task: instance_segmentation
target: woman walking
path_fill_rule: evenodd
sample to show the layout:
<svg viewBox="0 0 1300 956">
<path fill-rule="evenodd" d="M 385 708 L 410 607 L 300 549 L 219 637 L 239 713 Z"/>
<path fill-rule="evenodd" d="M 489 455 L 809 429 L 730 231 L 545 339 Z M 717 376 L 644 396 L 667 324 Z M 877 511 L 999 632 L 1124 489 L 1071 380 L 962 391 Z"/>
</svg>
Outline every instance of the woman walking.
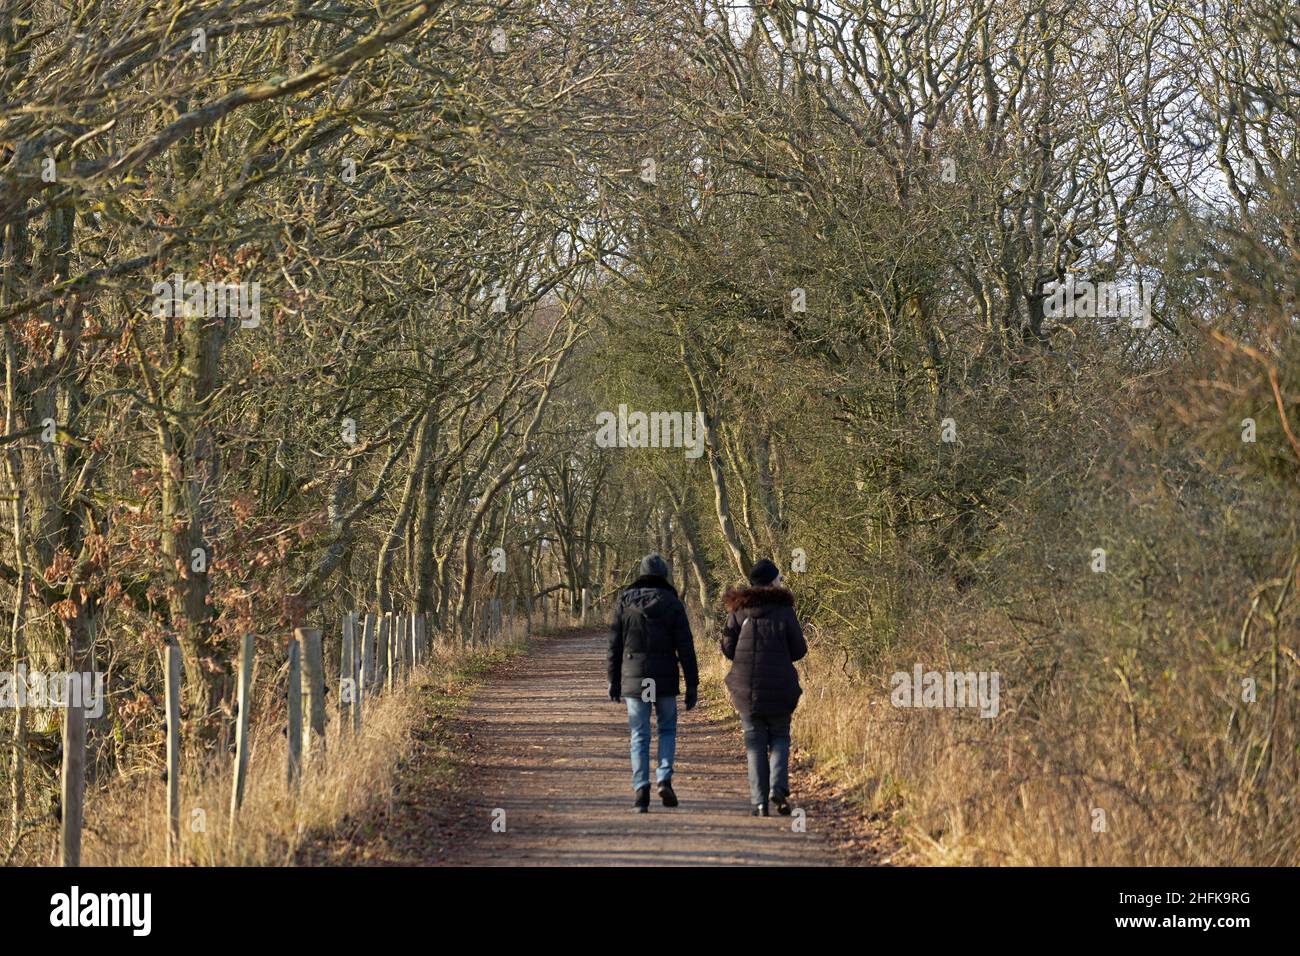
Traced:
<svg viewBox="0 0 1300 956">
<path fill-rule="evenodd" d="M 790 814 L 788 767 L 791 716 L 802 693 L 794 663 L 807 654 L 807 645 L 793 605 L 793 595 L 784 585 L 775 563 L 763 558 L 749 571 L 749 587 L 728 588 L 723 599 L 728 615 L 721 642 L 722 653 L 733 663 L 725 682 L 731 702 L 741 717 L 746 749 L 753 816 L 769 816 L 769 803 L 782 815 Z"/>
</svg>

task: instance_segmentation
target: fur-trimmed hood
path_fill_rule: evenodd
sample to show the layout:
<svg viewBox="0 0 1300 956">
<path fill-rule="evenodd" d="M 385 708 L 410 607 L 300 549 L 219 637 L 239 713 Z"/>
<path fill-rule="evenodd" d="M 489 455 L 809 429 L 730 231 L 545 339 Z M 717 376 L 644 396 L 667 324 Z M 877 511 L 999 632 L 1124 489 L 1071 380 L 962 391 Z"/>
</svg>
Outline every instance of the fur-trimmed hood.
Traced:
<svg viewBox="0 0 1300 956">
<path fill-rule="evenodd" d="M 794 603 L 792 594 L 787 588 L 770 585 L 759 587 L 744 585 L 727 588 L 723 596 L 723 603 L 728 612 L 734 612 L 742 608 L 778 605 L 793 607 Z"/>
</svg>

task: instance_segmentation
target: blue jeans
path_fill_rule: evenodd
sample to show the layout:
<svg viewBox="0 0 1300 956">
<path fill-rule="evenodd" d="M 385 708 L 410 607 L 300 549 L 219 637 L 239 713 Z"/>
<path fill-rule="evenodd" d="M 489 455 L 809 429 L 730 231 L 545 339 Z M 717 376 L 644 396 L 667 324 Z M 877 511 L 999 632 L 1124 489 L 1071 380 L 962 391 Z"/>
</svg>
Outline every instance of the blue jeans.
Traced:
<svg viewBox="0 0 1300 956">
<path fill-rule="evenodd" d="M 675 697 L 660 698 L 652 704 L 637 697 L 627 697 L 628 722 L 631 736 L 631 754 L 633 785 L 634 791 L 649 785 L 649 759 L 651 728 L 651 707 L 656 711 L 658 731 L 658 764 L 656 770 L 656 782 L 661 784 L 672 779 L 675 753 L 677 713 L 677 702 Z"/>
<path fill-rule="evenodd" d="M 770 795 L 789 796 L 788 770 L 791 715 L 748 715 L 740 714 L 747 755 L 748 775 L 752 804 L 757 805 L 767 803 Z"/>
</svg>

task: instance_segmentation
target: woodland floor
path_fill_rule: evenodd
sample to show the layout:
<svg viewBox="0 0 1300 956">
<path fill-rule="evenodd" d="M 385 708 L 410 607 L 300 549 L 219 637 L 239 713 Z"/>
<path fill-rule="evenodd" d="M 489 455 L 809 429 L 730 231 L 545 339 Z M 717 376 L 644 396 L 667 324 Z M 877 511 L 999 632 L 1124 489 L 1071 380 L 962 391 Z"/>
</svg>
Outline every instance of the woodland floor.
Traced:
<svg viewBox="0 0 1300 956">
<path fill-rule="evenodd" d="M 350 833 L 334 834 L 312 846 L 301 862 L 332 865 L 890 865 L 895 849 L 885 835 L 796 759 L 792 770 L 793 804 L 805 811 L 806 832 L 794 832 L 791 817 L 749 817 L 744 754 L 738 723 L 722 702 L 705 700 L 689 713 L 679 706 L 678 743 L 674 783 L 681 806 L 665 809 L 654 792 L 649 814 L 633 813 L 625 706 L 607 700 L 604 673 L 605 633 L 597 630 L 572 631 L 537 640 L 527 654 L 497 665 L 456 714 L 441 713 L 435 704 L 414 732 L 415 742 L 392 800 Z M 501 809 L 505 814 L 504 832 L 492 829 Z"/>
</svg>

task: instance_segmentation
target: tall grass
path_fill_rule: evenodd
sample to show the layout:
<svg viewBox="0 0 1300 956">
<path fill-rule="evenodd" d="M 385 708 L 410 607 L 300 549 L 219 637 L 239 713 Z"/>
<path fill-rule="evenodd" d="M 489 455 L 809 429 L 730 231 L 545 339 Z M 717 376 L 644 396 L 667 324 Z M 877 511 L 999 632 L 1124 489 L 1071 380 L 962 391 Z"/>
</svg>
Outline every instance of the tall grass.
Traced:
<svg viewBox="0 0 1300 956">
<path fill-rule="evenodd" d="M 287 747 L 282 707 L 266 707 L 252 715 L 250 754 L 243 801 L 237 817 L 231 815 L 233 759 L 185 760 L 180 788 L 180 838 L 174 865 L 219 866 L 294 866 L 302 847 L 316 835 L 329 832 L 346 818 L 363 817 L 390 799 L 412 740 L 412 729 L 434 700 L 444 712 L 464 702 L 468 684 L 492 662 L 525 649 L 522 627 L 497 639 L 492 649 L 436 647 L 425 662 L 413 669 L 407 683 L 367 701 L 360 735 L 340 726 L 337 707 L 330 711 L 324 756 L 306 757 L 298 785 L 291 788 L 287 775 Z M 88 791 L 82 857 L 83 866 L 167 866 L 166 784 L 160 773 L 155 771 L 120 776 Z M 57 863 L 57 827 L 52 826 L 25 847 L 26 853 L 13 862 L 37 865 Z"/>
<path fill-rule="evenodd" d="M 887 603 L 888 614 L 843 614 L 840 622 L 813 629 L 812 651 L 804 667 L 807 692 L 794 722 L 795 738 L 860 794 L 867 807 L 891 819 L 923 861 L 937 864 L 1134 865 L 1297 865 L 1300 856 L 1300 665 L 1297 649 L 1297 533 L 1290 502 L 1257 485 L 1158 460 L 1161 479 L 1152 482 L 1149 462 L 1120 446 L 1098 458 L 1097 478 L 1082 482 L 1053 477 L 1006 515 L 959 582 L 902 559 L 886 571 L 907 601 Z M 1001 713 L 989 720 L 974 710 L 893 707 L 890 700 L 890 675 L 920 663 L 926 671 L 996 671 L 1000 674 Z M 1088 555 L 1098 546 L 1106 549 L 1106 571 L 1093 571 Z"/>
<path fill-rule="evenodd" d="M 891 821 L 924 863 L 999 865 L 1296 865 L 1300 860 L 1300 813 L 1293 798 L 1297 787 L 1294 701 L 1277 701 L 1286 718 L 1272 719 L 1274 695 L 1288 692 L 1264 683 L 1254 706 L 1233 701 L 1233 680 L 1212 656 L 1190 657 L 1151 683 L 1111 672 L 1109 686 L 1075 671 L 1058 670 L 1045 686 L 1030 669 L 1012 664 L 1003 670 L 1002 714 L 994 720 L 956 709 L 896 709 L 889 700 L 888 673 L 851 674 L 816 642 L 803 671 L 807 691 L 794 720 L 794 739 L 857 794 L 867 808 Z M 919 628 L 907 654 L 938 670 L 970 666 L 946 655 L 944 632 L 958 617 L 932 608 L 928 626 Z M 1266 741 L 1271 741 L 1272 766 L 1261 763 Z M 997 627 L 994 614 L 984 624 Z"/>
<path fill-rule="evenodd" d="M 805 693 L 793 722 L 794 742 L 858 798 L 868 811 L 890 821 L 920 862 L 944 865 L 1300 865 L 1300 520 L 1294 495 L 1259 473 L 1257 448 L 1232 434 L 1216 455 L 1202 454 L 1177 426 L 1167 397 L 1139 375 L 1098 404 L 1100 385 L 1061 395 L 1056 414 L 1015 435 L 1021 462 L 986 526 L 931 522 L 865 554 L 833 536 L 808 553 L 827 556 L 820 566 L 787 577 L 810 637 L 810 655 L 801 668 Z M 973 709 L 896 708 L 890 701 L 891 675 L 919 664 L 927 671 L 996 671 L 1000 676 L 1000 713 L 990 720 Z M 984 462 L 977 436 L 941 478 L 958 489 Z M 1098 548 L 1105 550 L 1105 571 L 1092 566 Z"/>
</svg>

